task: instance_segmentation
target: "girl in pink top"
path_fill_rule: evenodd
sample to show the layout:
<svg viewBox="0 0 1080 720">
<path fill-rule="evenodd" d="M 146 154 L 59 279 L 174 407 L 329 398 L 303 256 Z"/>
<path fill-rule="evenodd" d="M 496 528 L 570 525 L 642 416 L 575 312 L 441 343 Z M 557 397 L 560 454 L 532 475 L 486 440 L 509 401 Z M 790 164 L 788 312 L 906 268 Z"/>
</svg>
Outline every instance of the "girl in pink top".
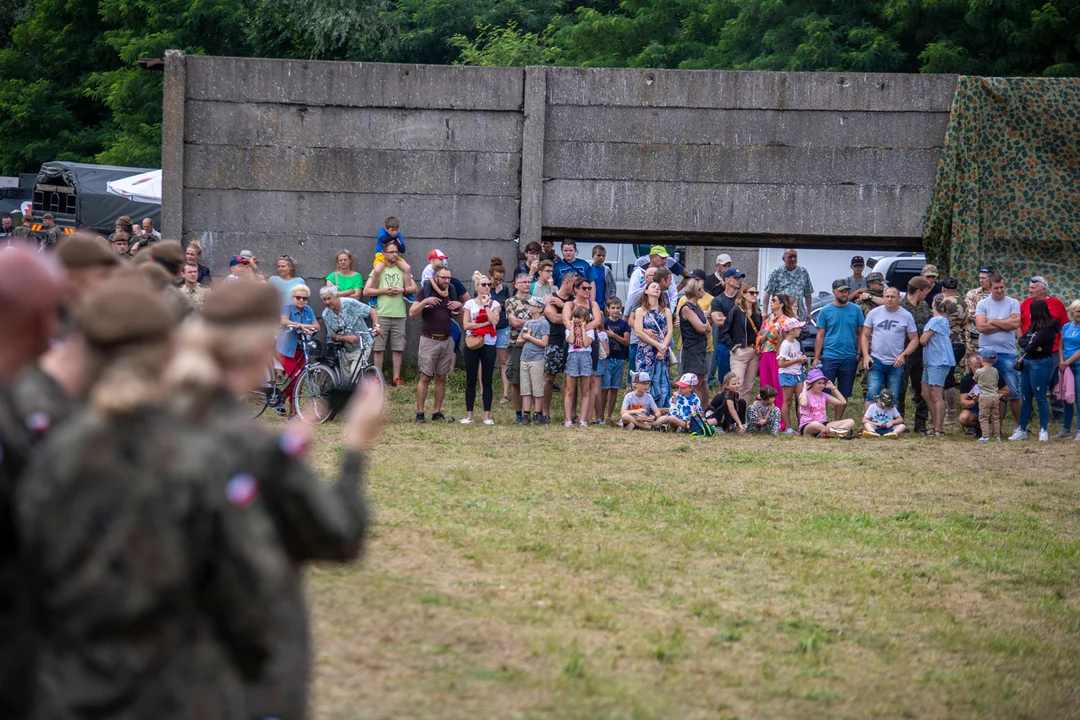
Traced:
<svg viewBox="0 0 1080 720">
<path fill-rule="evenodd" d="M 827 380 L 820 369 L 814 368 L 808 375 L 803 391 L 798 398 L 800 422 L 799 434 L 822 438 L 835 437 L 849 438 L 856 422 L 849 418 L 837 421 L 827 422 L 826 409 L 828 405 L 839 405 L 846 404 L 846 400 L 831 382 Z"/>
</svg>

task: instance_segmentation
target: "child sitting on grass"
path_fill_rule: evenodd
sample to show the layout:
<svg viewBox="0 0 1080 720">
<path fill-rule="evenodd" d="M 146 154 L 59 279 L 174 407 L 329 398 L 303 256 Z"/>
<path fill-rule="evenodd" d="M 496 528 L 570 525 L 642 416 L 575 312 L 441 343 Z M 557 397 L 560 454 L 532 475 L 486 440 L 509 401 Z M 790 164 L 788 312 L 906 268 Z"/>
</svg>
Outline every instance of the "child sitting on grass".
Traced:
<svg viewBox="0 0 1080 720">
<path fill-rule="evenodd" d="M 693 373 L 687 373 L 680 377 L 676 384 L 677 390 L 673 396 L 668 421 L 670 426 L 675 427 L 677 432 L 688 432 L 690 425 L 691 419 L 696 412 L 700 416 L 703 412 L 701 402 L 694 389 L 698 384 L 698 376 Z"/>
<path fill-rule="evenodd" d="M 781 422 L 781 410 L 775 406 L 776 390 L 770 386 L 766 385 L 760 387 L 756 401 L 748 407 L 746 428 L 752 434 L 759 434 L 770 433 L 775 436 L 779 434 Z"/>
<path fill-rule="evenodd" d="M 895 397 L 889 389 L 882 389 L 878 395 L 876 401 L 867 405 L 864 413 L 862 437 L 868 439 L 877 439 L 882 437 L 896 439 L 906 429 L 901 416 L 895 406 Z"/>
<path fill-rule="evenodd" d="M 650 394 L 651 376 L 646 372 L 631 373 L 632 390 L 625 395 L 622 405 L 621 417 L 623 425 L 627 430 L 638 429 L 666 429 L 668 419 L 666 415 L 661 415 L 655 401 Z"/>
<path fill-rule="evenodd" d="M 709 409 L 706 414 L 706 418 L 715 420 L 715 424 L 722 432 L 729 432 L 734 431 L 741 435 L 746 432 L 746 425 L 747 403 L 739 397 L 741 385 L 741 378 L 734 372 L 728 372 L 724 377 L 721 391 L 711 400 Z"/>
<path fill-rule="evenodd" d="M 831 422 L 827 421 L 826 410 L 828 405 L 845 405 L 846 400 L 818 368 L 814 368 L 808 375 L 803 391 L 798 397 L 800 421 L 799 434 L 819 438 L 837 437 L 850 438 L 856 420 L 848 418 Z"/>
</svg>

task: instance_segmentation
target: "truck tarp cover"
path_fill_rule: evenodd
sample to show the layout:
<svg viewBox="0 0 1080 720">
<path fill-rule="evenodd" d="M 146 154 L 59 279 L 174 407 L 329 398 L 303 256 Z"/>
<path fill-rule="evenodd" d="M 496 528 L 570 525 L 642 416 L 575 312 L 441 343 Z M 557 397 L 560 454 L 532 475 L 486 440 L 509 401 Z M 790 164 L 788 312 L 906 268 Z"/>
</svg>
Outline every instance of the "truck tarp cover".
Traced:
<svg viewBox="0 0 1080 720">
<path fill-rule="evenodd" d="M 148 216 L 153 220 L 155 227 L 160 227 L 161 205 L 136 202 L 108 192 L 107 182 L 147 172 L 147 168 L 133 168 L 65 162 L 50 162 L 42 165 L 37 178 L 37 184 L 67 186 L 74 187 L 79 205 L 79 224 L 103 232 L 111 233 L 114 229 L 116 218 L 127 214 L 136 224 Z"/>
<path fill-rule="evenodd" d="M 923 241 L 927 257 L 943 273 L 957 277 L 962 288 L 977 287 L 979 267 L 991 266 L 1006 277 L 1012 297 L 1027 297 L 1027 276 L 1042 275 L 1048 280 L 1052 295 L 1067 302 L 1080 296 L 1080 78 L 1003 78 L 961 77 L 954 97 L 935 189 L 924 225 Z"/>
</svg>

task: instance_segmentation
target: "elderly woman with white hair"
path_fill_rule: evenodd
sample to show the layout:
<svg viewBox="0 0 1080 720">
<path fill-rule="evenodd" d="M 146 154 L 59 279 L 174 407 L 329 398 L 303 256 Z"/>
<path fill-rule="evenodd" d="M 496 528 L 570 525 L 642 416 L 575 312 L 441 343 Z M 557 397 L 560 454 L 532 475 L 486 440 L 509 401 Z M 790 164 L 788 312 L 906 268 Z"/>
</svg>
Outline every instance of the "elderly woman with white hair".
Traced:
<svg viewBox="0 0 1080 720">
<path fill-rule="evenodd" d="M 376 309 L 368 304 L 349 297 L 342 297 L 336 285 L 327 285 L 320 289 L 319 293 L 323 304 L 322 319 L 325 326 L 328 340 L 342 343 L 344 358 L 343 367 L 346 373 L 351 376 L 357 363 L 362 359 L 365 349 L 371 345 L 371 337 L 380 333 L 379 319 Z M 370 319 L 371 329 L 369 330 L 368 319 Z"/>
</svg>

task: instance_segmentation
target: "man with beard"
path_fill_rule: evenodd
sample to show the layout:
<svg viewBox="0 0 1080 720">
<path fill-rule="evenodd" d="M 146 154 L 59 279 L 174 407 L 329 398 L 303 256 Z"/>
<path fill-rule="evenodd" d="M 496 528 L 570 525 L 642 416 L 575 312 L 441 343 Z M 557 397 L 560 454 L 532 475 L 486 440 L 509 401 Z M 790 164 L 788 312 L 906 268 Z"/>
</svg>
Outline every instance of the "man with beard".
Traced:
<svg viewBox="0 0 1080 720">
<path fill-rule="evenodd" d="M 858 366 L 858 340 L 860 329 L 865 318 L 861 310 L 849 302 L 851 288 L 847 279 L 837 279 L 832 283 L 833 303 L 824 307 L 819 311 L 816 322 L 817 330 L 813 366 L 820 366 L 827 380 L 835 384 L 845 399 L 851 397 Z M 844 415 L 846 404 L 836 404 L 834 408 L 834 420 L 839 421 Z"/>
<path fill-rule="evenodd" d="M 409 317 L 421 317 L 421 334 L 418 358 L 420 376 L 417 388 L 417 405 L 416 422 L 425 423 L 425 406 L 430 383 L 435 380 L 432 422 L 448 422 L 442 412 L 442 408 L 447 374 L 452 370 L 456 351 L 452 334 L 453 316 L 461 314 L 462 304 L 451 282 L 451 270 L 444 265 L 436 269 L 430 282 L 423 284 L 415 300 L 409 308 Z"/>
</svg>

